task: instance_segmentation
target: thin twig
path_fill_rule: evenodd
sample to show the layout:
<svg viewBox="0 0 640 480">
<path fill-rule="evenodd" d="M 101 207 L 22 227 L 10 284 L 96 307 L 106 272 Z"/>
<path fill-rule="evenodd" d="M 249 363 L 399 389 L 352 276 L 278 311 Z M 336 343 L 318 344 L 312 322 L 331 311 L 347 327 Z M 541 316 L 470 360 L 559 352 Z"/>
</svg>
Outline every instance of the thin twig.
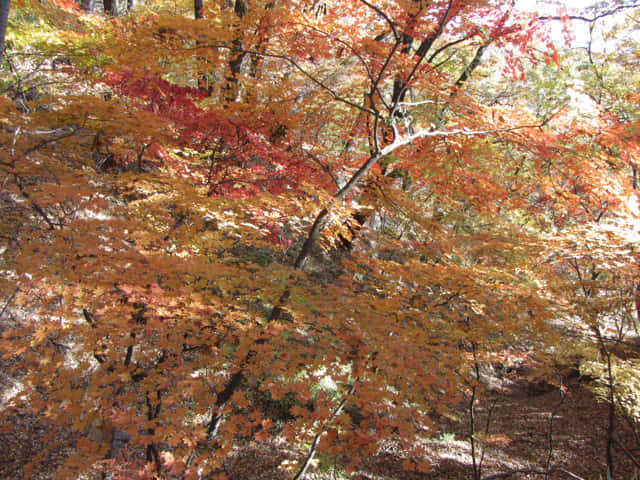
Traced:
<svg viewBox="0 0 640 480">
<path fill-rule="evenodd" d="M 376 6 L 366 0 L 359 0 L 365 5 L 373 10 L 388 23 L 393 33 L 395 39 L 398 40 L 400 37 L 395 27 L 395 24 L 386 13 Z"/>
<path fill-rule="evenodd" d="M 554 408 L 550 415 L 549 421 L 548 436 L 548 453 L 547 457 L 546 466 L 547 470 L 551 470 L 551 463 L 553 455 L 553 447 L 554 449 L 553 440 L 553 424 L 554 418 L 557 413 L 563 404 L 566 396 L 562 388 L 560 388 L 561 398 L 557 405 Z M 547 479 L 549 478 L 547 475 Z"/>
<path fill-rule="evenodd" d="M 16 288 L 6 301 L 1 311 L 0 312 L 0 318 L 2 318 L 2 317 L 10 305 L 18 291 L 20 290 L 20 287 L 16 287 Z"/>
<path fill-rule="evenodd" d="M 614 436 L 613 439 L 614 443 L 622 450 L 637 468 L 640 468 L 640 461 L 637 459 L 635 457 L 620 441 L 617 437 L 618 436 Z"/>
<path fill-rule="evenodd" d="M 347 402 L 355 390 L 355 386 L 358 380 L 356 379 L 345 394 L 338 406 L 328 419 L 326 419 L 319 431 L 315 436 L 303 463 L 301 467 L 292 480 L 301 480 L 304 476 L 314 457 L 315 456 L 320 439 L 334 419 L 339 416 Z"/>
<path fill-rule="evenodd" d="M 566 475 L 575 480 L 585 480 L 584 478 L 577 475 L 565 469 L 561 468 L 553 468 L 548 470 L 538 469 L 533 468 L 531 469 L 519 469 L 511 470 L 506 472 L 494 474 L 488 476 L 482 477 L 482 480 L 492 480 L 508 478 L 518 474 L 548 475 L 551 473 L 562 473 Z"/>
<path fill-rule="evenodd" d="M 549 16 L 540 16 L 537 20 L 541 21 L 550 20 L 557 20 L 562 21 L 566 19 L 573 20 L 581 21 L 589 23 L 593 23 L 600 19 L 613 15 L 625 9 L 640 8 L 640 3 L 635 3 L 633 4 L 623 5 L 619 5 L 611 9 L 598 14 L 591 17 L 587 17 L 583 15 Z"/>
</svg>

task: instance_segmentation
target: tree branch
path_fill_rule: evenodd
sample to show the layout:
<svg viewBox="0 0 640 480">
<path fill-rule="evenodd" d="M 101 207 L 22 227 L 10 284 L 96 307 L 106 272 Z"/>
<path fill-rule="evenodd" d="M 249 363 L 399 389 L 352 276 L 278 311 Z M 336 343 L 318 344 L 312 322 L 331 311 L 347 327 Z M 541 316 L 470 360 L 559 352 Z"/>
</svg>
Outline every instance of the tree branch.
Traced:
<svg viewBox="0 0 640 480">
<path fill-rule="evenodd" d="M 6 301 L 1 311 L 0 312 L 0 319 L 4 315 L 7 309 L 8 309 L 14 298 L 20 289 L 20 287 L 16 287 L 12 294 L 9 297 Z"/>
<path fill-rule="evenodd" d="M 637 468 L 640 468 L 640 461 L 637 459 L 635 457 L 620 441 L 617 436 L 614 436 L 613 439 L 614 443 L 621 449 Z"/>
<path fill-rule="evenodd" d="M 551 473 L 562 473 L 570 477 L 575 480 L 585 480 L 585 479 L 569 471 L 562 468 L 552 468 L 547 470 L 539 469 L 531 468 L 533 469 L 517 469 L 506 472 L 489 475 L 481 478 L 481 480 L 492 480 L 508 478 L 518 474 L 548 475 Z"/>
<path fill-rule="evenodd" d="M 379 16 L 385 20 L 390 27 L 393 33 L 395 39 L 398 40 L 400 36 L 397 31 L 394 23 L 387 14 L 378 7 L 374 5 L 366 0 L 359 0 L 368 7 L 376 12 Z"/>
<path fill-rule="evenodd" d="M 623 10 L 636 8 L 640 8 L 640 3 L 632 3 L 634 4 L 623 5 L 619 5 L 603 12 L 595 15 L 591 17 L 587 17 L 583 15 L 551 16 L 542 16 L 538 17 L 538 21 L 549 20 L 557 20 L 561 21 L 567 19 L 581 21 L 589 23 L 593 23 L 600 19 L 610 16 L 614 15 L 619 12 Z"/>
<path fill-rule="evenodd" d="M 259 57 L 279 59 L 288 63 L 336 100 L 349 106 L 368 114 L 375 115 L 374 111 L 356 103 L 340 95 L 333 89 L 317 78 L 295 60 L 283 54 L 279 54 L 263 52 L 259 52 L 254 50 L 242 49 L 232 46 L 221 44 L 200 44 L 183 50 L 191 50 L 205 48 L 213 48 L 230 50 L 241 53 Z"/>
<path fill-rule="evenodd" d="M 345 394 L 338 406 L 328 419 L 326 419 L 319 431 L 315 436 L 303 463 L 302 466 L 293 478 L 293 480 L 301 480 L 304 476 L 314 457 L 320 440 L 327 428 L 333 421 L 337 417 L 339 416 L 348 400 L 355 390 L 355 385 L 359 379 L 356 379 Z"/>
</svg>

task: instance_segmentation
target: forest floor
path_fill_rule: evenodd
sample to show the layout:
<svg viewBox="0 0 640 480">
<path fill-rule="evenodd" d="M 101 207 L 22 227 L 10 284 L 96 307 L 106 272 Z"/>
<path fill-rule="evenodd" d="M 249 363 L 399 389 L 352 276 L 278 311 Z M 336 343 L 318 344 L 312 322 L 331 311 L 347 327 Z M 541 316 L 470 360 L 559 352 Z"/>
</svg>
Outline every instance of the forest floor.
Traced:
<svg viewBox="0 0 640 480">
<path fill-rule="evenodd" d="M 572 479 L 597 480 L 606 478 L 606 464 L 605 457 L 609 407 L 587 388 L 586 380 L 573 371 L 564 380 L 564 392 L 558 388 L 544 383 L 516 379 L 499 392 L 489 393 L 476 409 L 476 415 L 484 432 L 487 412 L 491 409 L 491 420 L 485 442 L 481 478 L 536 479 L 555 480 Z M 325 465 L 307 475 L 307 480 L 474 480 L 473 458 L 468 438 L 469 427 L 468 410 L 462 405 L 450 415 L 441 418 L 438 431 L 434 437 L 425 441 L 432 470 L 425 473 L 404 470 L 402 464 L 406 457 L 401 454 L 382 451 L 367 460 L 359 471 L 348 474 L 336 466 Z M 286 451 L 264 445 L 254 445 L 240 451 L 227 463 L 227 472 L 232 480 L 288 480 L 292 475 L 282 469 L 291 457 Z M 633 463 L 618 447 L 614 452 L 614 478 L 621 480 L 637 479 Z M 617 422 L 617 437 L 624 446 L 634 445 L 633 453 L 638 456 L 640 444 L 633 431 L 619 416 Z M 553 472 L 547 477 L 539 472 L 548 468 Z M 535 470 L 539 473 L 522 473 L 526 470 Z M 479 463 L 481 452 L 475 457 Z"/>
<path fill-rule="evenodd" d="M 575 370 L 567 370 L 563 379 L 563 392 L 556 386 L 516 375 L 506 377 L 494 374 L 489 390 L 478 404 L 475 411 L 478 425 L 485 438 L 481 478 L 534 479 L 556 480 L 573 479 L 595 480 L 606 479 L 605 457 L 609 406 L 597 398 L 587 387 L 587 379 L 579 376 Z M 402 464 L 407 457 L 401 453 L 382 450 L 367 460 L 358 471 L 348 473 L 322 456 L 319 467 L 308 472 L 306 480 L 474 480 L 473 458 L 469 442 L 469 406 L 461 405 L 438 420 L 438 430 L 431 438 L 423 439 L 432 468 L 428 473 L 404 470 Z M 236 451 L 225 463 L 225 469 L 230 480 L 290 480 L 293 475 L 291 468 L 302 458 L 269 442 L 249 445 Z M 15 480 L 24 478 L 24 465 L 38 456 L 39 445 L 52 441 L 34 418 L 16 417 L 14 424 L 0 433 L 0 444 L 7 455 L 0 459 L 0 479 Z M 58 453 L 36 462 L 33 478 L 56 479 L 55 467 L 61 464 L 71 448 L 62 441 Z M 640 455 L 640 442 L 633 430 L 618 416 L 617 423 L 617 438 L 637 459 Z M 614 478 L 618 480 L 635 480 L 637 472 L 633 464 L 620 448 L 614 450 L 615 467 Z M 547 465 L 556 470 L 547 477 L 539 473 L 515 473 L 526 470 L 545 470 Z M 488 432 L 485 432 L 487 412 L 492 412 Z M 481 455 L 478 451 L 475 457 L 478 463 Z"/>
</svg>

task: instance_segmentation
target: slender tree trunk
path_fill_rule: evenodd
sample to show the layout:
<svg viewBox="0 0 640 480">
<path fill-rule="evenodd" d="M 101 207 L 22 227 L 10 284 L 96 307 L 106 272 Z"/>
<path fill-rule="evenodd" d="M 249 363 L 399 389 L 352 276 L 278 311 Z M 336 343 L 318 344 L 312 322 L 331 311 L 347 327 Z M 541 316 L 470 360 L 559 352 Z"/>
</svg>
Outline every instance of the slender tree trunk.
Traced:
<svg viewBox="0 0 640 480">
<path fill-rule="evenodd" d="M 218 394 L 212 409 L 212 414 L 207 426 L 207 438 L 211 441 L 216 435 L 223 416 L 221 412 L 223 408 L 231 398 L 234 392 L 241 386 L 245 376 L 246 367 L 256 354 L 256 350 L 251 348 L 245 357 L 240 363 L 239 368 L 231 376 L 224 388 Z M 344 201 L 348 194 L 352 192 L 366 177 L 373 165 L 400 146 L 400 144 L 393 144 L 373 153 L 358 171 L 354 173 L 347 183 L 334 194 L 334 198 L 339 201 Z M 311 255 L 313 247 L 316 243 L 324 227 L 329 214 L 328 208 L 323 208 L 316 216 L 310 231 L 292 267 L 297 271 L 302 271 L 307 260 Z M 288 286 L 272 310 L 267 323 L 278 321 L 291 294 L 291 286 Z M 260 339 L 255 344 L 262 344 L 266 340 Z"/>
<path fill-rule="evenodd" d="M 226 83 L 224 89 L 224 100 L 226 104 L 234 103 L 238 98 L 240 87 L 239 77 L 241 72 L 242 63 L 246 55 L 243 49 L 242 35 L 232 41 L 233 48 L 231 52 L 232 58 L 229 62 L 229 71 L 225 78 Z M 235 0 L 234 11 L 238 18 L 241 19 L 248 13 L 248 3 L 244 0 Z"/>
<path fill-rule="evenodd" d="M 471 398 L 469 402 L 468 412 L 469 414 L 469 439 L 471 448 L 471 452 L 473 472 L 473 480 L 481 480 L 481 467 L 477 459 L 478 449 L 476 434 L 476 403 L 478 392 L 478 386 L 480 382 L 480 373 L 479 364 L 476 353 L 476 345 L 473 341 L 471 344 L 474 360 L 473 371 L 476 377 L 471 389 Z"/>
<path fill-rule="evenodd" d="M 199 57 L 198 59 L 204 66 L 201 70 L 197 72 L 197 79 L 198 89 L 206 94 L 207 98 L 211 96 L 213 92 L 213 88 L 211 79 L 211 75 L 207 71 L 207 67 L 208 61 L 203 57 Z M 194 17 L 196 20 L 200 20 L 204 18 L 204 0 L 194 0 L 193 4 L 194 12 Z M 201 40 L 197 40 L 197 44 L 202 44 Z"/>
<path fill-rule="evenodd" d="M 257 352 L 251 347 L 245 358 L 240 361 L 239 368 L 233 373 L 224 387 L 217 395 L 216 400 L 212 406 L 211 416 L 207 424 L 207 440 L 213 440 L 216 436 L 223 417 L 222 411 L 237 389 L 241 387 L 245 378 L 246 368 Z M 342 202 L 356 187 L 360 186 L 365 182 L 371 167 L 381 159 L 407 142 L 395 138 L 381 148 L 375 141 L 368 159 L 334 195 L 335 200 Z M 224 99 L 227 103 L 234 102 L 237 98 L 239 83 L 239 77 L 242 61 L 246 53 L 243 49 L 243 45 L 241 36 L 233 41 L 229 66 L 229 73 L 225 76 Z M 406 92 L 408 86 L 414 80 L 413 75 L 425 57 L 432 43 L 441 32 L 449 19 L 449 13 L 454 0 L 450 0 L 439 31 L 435 34 L 427 37 L 421 44 L 419 54 L 416 60 L 413 72 L 399 84 L 392 100 L 392 115 Z M 328 208 L 323 208 L 317 214 L 310 231 L 293 265 L 294 270 L 302 271 L 326 223 L 329 213 Z M 279 320 L 291 293 L 291 286 L 288 286 L 272 310 L 267 322 L 275 322 Z M 245 0 L 236 0 L 234 10 L 238 18 L 242 18 L 248 11 L 248 5 Z M 366 221 L 370 214 L 354 219 L 355 234 Z M 467 69 L 467 77 L 479 63 L 480 58 Z M 345 241 L 344 249 L 347 250 L 351 242 Z M 376 120 L 379 114 L 375 111 Z M 193 453 L 188 463 L 195 454 Z M 407 45 L 411 44 L 407 39 Z M 460 83 L 464 83 L 465 78 Z"/>
<path fill-rule="evenodd" d="M 203 0 L 194 0 L 194 18 L 197 19 L 202 19 L 203 17 L 203 12 L 204 4 Z"/>
<path fill-rule="evenodd" d="M 242 42 L 239 38 L 233 41 L 233 47 L 232 51 L 234 56 L 229 63 L 229 72 L 225 79 L 226 81 L 224 99 L 227 104 L 235 102 L 238 98 L 240 88 L 239 77 L 240 76 L 242 63 L 246 54 L 243 50 Z"/>
<path fill-rule="evenodd" d="M 96 12 L 96 8 L 97 8 L 96 4 L 96 0 L 81 0 L 80 2 L 82 9 L 88 12 L 92 13 Z"/>
<path fill-rule="evenodd" d="M 425 37 L 414 55 L 415 63 L 414 71 L 425 59 L 433 44 L 443 32 L 450 19 L 450 10 L 454 2 L 450 2 L 439 24 L 438 29 Z M 356 210 L 349 221 L 348 229 L 351 234 L 350 240 L 341 236 L 339 246 L 344 250 L 350 250 L 356 236 L 364 225 L 377 210 L 376 208 Z M 477 50 L 474 56 L 455 83 L 451 93 L 452 97 L 456 95 L 461 87 L 466 83 L 473 72 L 480 64 L 487 45 L 482 45 Z M 394 117 L 399 118 L 403 116 L 402 112 L 397 110 L 398 105 L 404 101 L 408 85 L 411 81 L 411 76 L 407 79 L 399 77 L 394 80 L 392 99 L 391 103 Z M 403 180 L 403 188 L 410 184 L 411 180 L 405 171 L 392 168 L 383 168 L 383 175 L 388 177 L 401 176 Z M 409 55 L 415 39 L 406 32 L 402 34 L 401 45 L 401 54 Z M 368 199 L 369 205 L 372 200 Z M 508 16 L 505 14 L 505 21 Z M 432 60 L 427 58 L 427 62 Z M 358 202 L 364 204 L 368 202 Z"/>
<path fill-rule="evenodd" d="M 341 413 L 343 411 L 344 407 L 355 391 L 355 386 L 358 379 L 356 379 L 346 393 L 336 409 L 327 420 L 323 424 L 314 438 L 306 456 L 300 468 L 292 480 L 301 480 L 305 478 L 305 475 L 317 451 L 320 440 L 326 430 Z"/>
<path fill-rule="evenodd" d="M 118 0 L 103 0 L 104 12 L 116 18 L 119 14 L 119 4 Z"/>
<path fill-rule="evenodd" d="M 0 0 L 0 65 L 3 58 L 3 54 L 5 45 L 5 41 L 10 5 L 10 0 Z"/>
<path fill-rule="evenodd" d="M 601 336 L 602 351 L 606 354 L 607 366 L 608 393 L 609 409 L 607 432 L 606 459 L 607 467 L 607 478 L 614 479 L 614 470 L 613 449 L 615 442 L 616 417 L 615 408 L 615 387 L 612 369 L 611 354 L 606 348 L 604 344 L 604 340 Z"/>
</svg>

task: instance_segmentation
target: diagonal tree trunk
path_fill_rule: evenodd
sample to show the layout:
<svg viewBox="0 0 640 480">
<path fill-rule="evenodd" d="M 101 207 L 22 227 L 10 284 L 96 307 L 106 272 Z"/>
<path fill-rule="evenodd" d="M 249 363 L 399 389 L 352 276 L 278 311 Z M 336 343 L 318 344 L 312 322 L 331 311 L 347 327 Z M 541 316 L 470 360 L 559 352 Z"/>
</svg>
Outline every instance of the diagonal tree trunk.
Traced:
<svg viewBox="0 0 640 480">
<path fill-rule="evenodd" d="M 342 202 L 357 189 L 370 182 L 370 170 L 376 164 L 399 148 L 409 144 L 419 138 L 435 136 L 439 137 L 457 134 L 464 135 L 474 135 L 487 132 L 431 130 L 421 130 L 402 137 L 395 136 L 382 142 L 378 140 L 377 130 L 381 128 L 383 115 L 372 101 L 368 107 L 360 107 L 369 115 L 374 133 L 370 149 L 371 153 L 343 187 L 339 189 L 333 196 L 336 201 Z M 403 78 L 394 80 L 394 88 L 391 100 L 385 107 L 390 122 L 394 119 L 408 89 L 415 79 L 418 69 L 423 62 L 433 60 L 425 58 L 436 39 L 440 36 L 451 17 L 452 6 L 454 2 L 450 0 L 445 11 L 442 15 L 439 29 L 425 37 L 414 57 L 414 65 L 410 73 Z M 233 395 L 243 384 L 247 367 L 257 354 L 257 349 L 251 347 L 216 397 L 207 427 L 208 439 L 213 440 L 216 436 L 222 420 L 222 411 Z M 330 216 L 330 207 L 324 207 L 317 213 L 304 243 L 293 265 L 294 269 L 299 271 L 303 269 L 324 229 Z M 291 285 L 286 287 L 278 302 L 273 308 L 264 328 L 273 322 L 280 319 L 291 294 Z M 247 51 L 243 50 L 241 40 L 237 38 L 234 45 L 240 52 L 230 61 L 231 75 L 227 80 L 236 85 L 238 80 L 233 68 L 239 73 L 240 62 Z M 480 63 L 483 47 L 475 55 L 455 84 L 457 89 L 461 87 Z M 397 37 L 396 45 L 389 54 L 388 62 L 394 56 L 410 49 L 413 39 L 406 35 Z M 377 94 L 377 88 L 385 72 L 384 66 L 375 79 L 370 77 L 371 89 L 366 95 L 371 99 Z M 355 232 L 359 231 L 358 225 L 362 226 L 374 212 L 369 211 L 354 218 Z M 346 251 L 352 242 L 343 242 Z M 236 13 L 244 15 L 244 10 L 239 11 L 236 2 Z M 264 343 L 265 340 L 259 340 L 256 344 Z"/>
</svg>

